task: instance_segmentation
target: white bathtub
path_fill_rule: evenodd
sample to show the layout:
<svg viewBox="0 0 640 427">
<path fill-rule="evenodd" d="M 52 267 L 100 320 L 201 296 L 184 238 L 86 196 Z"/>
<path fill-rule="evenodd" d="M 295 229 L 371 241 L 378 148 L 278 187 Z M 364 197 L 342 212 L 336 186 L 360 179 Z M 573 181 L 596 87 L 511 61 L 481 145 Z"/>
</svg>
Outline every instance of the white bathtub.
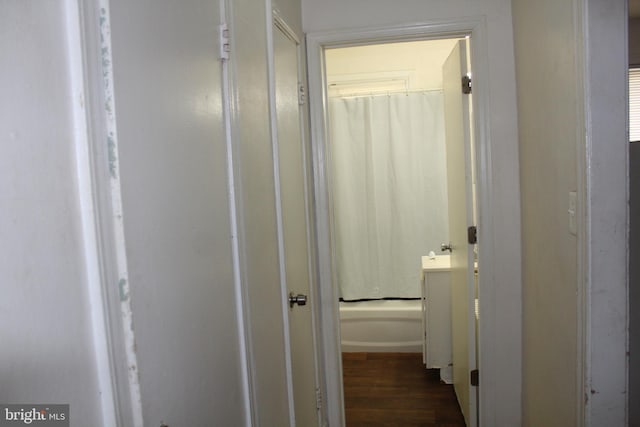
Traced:
<svg viewBox="0 0 640 427">
<path fill-rule="evenodd" d="M 341 344 L 343 352 L 422 352 L 422 312 L 420 300 L 379 300 L 377 301 L 353 302 L 349 303 L 341 302 L 339 306 L 341 323 Z"/>
</svg>

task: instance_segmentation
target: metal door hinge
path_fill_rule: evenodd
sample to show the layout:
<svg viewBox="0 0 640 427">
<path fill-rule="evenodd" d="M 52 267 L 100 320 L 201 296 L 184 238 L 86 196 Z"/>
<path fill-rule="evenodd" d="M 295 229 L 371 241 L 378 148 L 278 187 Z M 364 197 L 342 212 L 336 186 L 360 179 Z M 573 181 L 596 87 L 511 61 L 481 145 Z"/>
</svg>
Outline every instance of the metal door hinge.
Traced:
<svg viewBox="0 0 640 427">
<path fill-rule="evenodd" d="M 298 86 L 298 102 L 300 106 L 302 106 L 306 104 L 306 90 L 305 86 L 301 83 L 299 83 Z"/>
<path fill-rule="evenodd" d="M 473 369 L 475 370 L 470 371 L 470 382 L 471 386 L 475 386 L 475 387 L 479 386 L 479 370 L 477 369 Z"/>
<path fill-rule="evenodd" d="M 219 59 L 224 60 L 228 60 L 231 48 L 230 43 L 230 33 L 226 23 L 219 26 Z"/>
<path fill-rule="evenodd" d="M 477 235 L 477 227 L 475 226 L 471 226 L 469 227 L 468 228 L 468 243 L 471 244 L 476 244 L 478 240 Z"/>
<path fill-rule="evenodd" d="M 466 75 L 462 77 L 462 90 L 463 94 L 471 94 L 472 92 L 472 81 L 470 75 Z"/>
<path fill-rule="evenodd" d="M 322 408 L 322 394 L 320 389 L 318 388 L 316 388 L 316 409 L 319 410 Z"/>
</svg>

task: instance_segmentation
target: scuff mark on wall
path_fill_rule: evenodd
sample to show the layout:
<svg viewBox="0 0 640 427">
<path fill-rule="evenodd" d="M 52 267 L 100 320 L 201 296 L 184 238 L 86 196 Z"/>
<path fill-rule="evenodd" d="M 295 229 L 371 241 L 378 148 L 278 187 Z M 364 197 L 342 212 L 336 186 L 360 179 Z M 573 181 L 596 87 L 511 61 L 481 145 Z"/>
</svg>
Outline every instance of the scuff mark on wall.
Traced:
<svg viewBox="0 0 640 427">
<path fill-rule="evenodd" d="M 117 177 L 117 171 L 116 167 L 117 161 L 116 146 L 112 132 L 107 137 L 108 152 L 109 170 L 111 178 L 116 179 Z"/>
<path fill-rule="evenodd" d="M 115 126 L 116 122 L 114 104 L 113 71 L 111 55 L 111 47 L 110 30 L 108 14 L 106 7 L 100 7 L 100 33 L 101 49 L 100 47 L 103 80 L 104 88 L 104 106 L 108 128 L 107 137 L 108 153 L 109 171 L 112 179 L 117 179 L 117 169 L 118 153 L 115 132 Z"/>
<path fill-rule="evenodd" d="M 100 8 L 100 30 L 101 50 L 102 72 L 105 90 L 105 111 L 107 112 L 108 116 L 113 115 L 113 97 L 112 74 L 111 46 L 110 43 L 110 29 L 107 11 L 105 7 Z"/>
<path fill-rule="evenodd" d="M 120 301 L 125 301 L 128 299 L 129 295 L 129 290 L 128 288 L 126 279 L 122 278 L 119 281 L 118 288 L 119 286 L 119 291 Z"/>
</svg>

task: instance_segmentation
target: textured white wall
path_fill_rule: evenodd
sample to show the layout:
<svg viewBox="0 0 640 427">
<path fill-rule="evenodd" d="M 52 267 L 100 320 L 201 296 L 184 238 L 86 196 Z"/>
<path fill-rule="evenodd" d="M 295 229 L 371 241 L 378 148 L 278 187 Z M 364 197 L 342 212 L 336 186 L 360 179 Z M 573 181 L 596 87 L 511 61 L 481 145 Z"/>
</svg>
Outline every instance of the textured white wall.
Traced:
<svg viewBox="0 0 640 427">
<path fill-rule="evenodd" d="M 73 109 L 80 101 L 72 95 L 70 51 L 67 29 L 66 1 L 27 1 L 15 0 L 0 3 L 0 52 L 3 58 L 0 77 L 0 144 L 3 149 L 0 165 L 0 264 L 2 284 L 0 340 L 2 344 L 0 355 L 0 403 L 69 403 L 71 425 L 100 425 L 102 420 L 99 389 L 92 335 L 76 166 Z"/>
</svg>

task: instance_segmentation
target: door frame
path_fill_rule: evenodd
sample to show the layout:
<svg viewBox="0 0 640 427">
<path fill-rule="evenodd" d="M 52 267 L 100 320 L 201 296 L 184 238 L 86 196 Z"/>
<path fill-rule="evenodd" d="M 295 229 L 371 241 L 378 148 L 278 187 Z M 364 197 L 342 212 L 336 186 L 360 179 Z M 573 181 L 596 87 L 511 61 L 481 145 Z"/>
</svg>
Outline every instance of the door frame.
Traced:
<svg viewBox="0 0 640 427">
<path fill-rule="evenodd" d="M 516 292 L 508 314 L 514 321 L 509 325 L 497 320 L 494 314 L 498 304 L 496 297 L 498 286 L 495 275 L 499 261 L 493 250 L 497 243 L 505 241 L 504 233 L 494 227 L 494 183 L 492 171 L 492 144 L 489 114 L 488 42 L 486 34 L 486 23 L 483 17 L 438 21 L 410 26 L 373 28 L 332 32 L 313 33 L 307 34 L 307 45 L 314 183 L 318 273 L 318 308 L 322 367 L 325 411 L 329 425 L 337 426 L 344 425 L 344 411 L 338 294 L 334 268 L 332 263 L 331 242 L 332 228 L 330 211 L 331 201 L 328 151 L 327 146 L 327 115 L 325 109 L 327 102 L 324 49 L 379 43 L 470 36 L 473 41 L 471 48 L 474 93 L 473 102 L 473 131 L 476 150 L 474 159 L 477 177 L 477 205 L 479 212 L 478 225 L 481 235 L 479 242 L 479 264 L 483 266 L 479 284 L 481 319 L 478 333 L 479 347 L 478 368 L 487 374 L 482 383 L 482 393 L 479 400 L 480 425 L 492 425 L 497 413 L 504 405 L 520 407 L 521 385 L 520 348 L 509 349 L 514 362 L 509 371 L 508 380 L 496 381 L 494 375 L 504 370 L 501 364 L 505 358 L 499 355 L 501 349 L 495 338 L 500 336 L 503 341 L 519 343 L 521 339 L 519 326 L 522 313 L 519 298 L 520 292 Z M 498 387 L 508 387 L 512 402 L 497 401 Z M 520 245 L 520 235 L 512 236 L 508 246 L 518 252 Z M 522 282 L 514 280 L 510 285 L 520 290 Z"/>
<path fill-rule="evenodd" d="M 122 199 L 117 124 L 114 99 L 114 76 L 112 54 L 110 5 L 108 0 L 67 0 L 71 53 L 73 65 L 72 76 L 73 88 L 84 101 L 82 107 L 74 108 L 75 118 L 78 122 L 77 145 L 78 176 L 83 210 L 83 232 L 86 246 L 85 255 L 88 268 L 89 292 L 98 380 L 103 389 L 100 397 L 104 425 L 126 425 L 140 427 L 144 425 L 135 341 L 131 300 L 129 296 L 129 277 L 122 210 Z"/>
</svg>

